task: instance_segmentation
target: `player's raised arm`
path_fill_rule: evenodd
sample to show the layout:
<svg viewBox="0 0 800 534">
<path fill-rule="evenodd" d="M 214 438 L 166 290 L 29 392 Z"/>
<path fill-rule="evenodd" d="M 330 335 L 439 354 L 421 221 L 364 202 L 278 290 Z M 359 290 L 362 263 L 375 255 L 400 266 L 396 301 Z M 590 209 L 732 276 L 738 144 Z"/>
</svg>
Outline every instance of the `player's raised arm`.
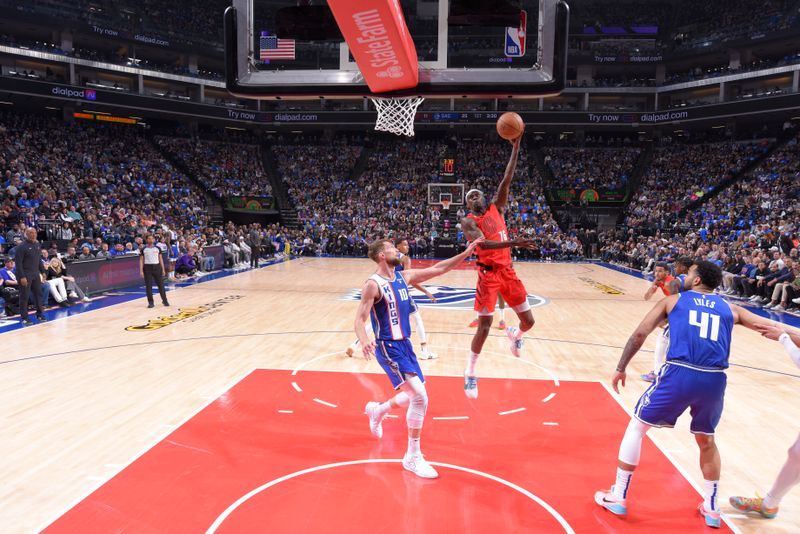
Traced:
<svg viewBox="0 0 800 534">
<path fill-rule="evenodd" d="M 498 188 L 492 201 L 501 212 L 506 208 L 508 201 L 508 197 L 510 189 L 510 185 L 514 175 L 517 163 L 521 141 L 523 135 L 520 136 L 510 141 L 512 145 L 512 152 L 503 178 Z"/>
<path fill-rule="evenodd" d="M 354 330 L 362 348 L 365 359 L 369 360 L 374 355 L 375 347 L 375 342 L 367 334 L 365 325 L 369 318 L 370 311 L 379 295 L 377 285 L 373 280 L 368 280 L 363 287 L 360 301 L 354 324 Z"/>
<path fill-rule="evenodd" d="M 787 330 L 783 324 L 773 323 L 767 326 L 760 324 L 757 328 L 761 333 L 765 337 L 772 340 L 779 341 L 784 347 L 797 367 L 800 367 L 800 335 L 794 332 Z"/>
<path fill-rule="evenodd" d="M 626 375 L 626 368 L 630 361 L 641 348 L 648 335 L 663 321 L 667 318 L 669 312 L 677 301 L 678 296 L 671 296 L 660 300 L 646 316 L 629 338 L 627 342 L 617 366 L 616 371 L 612 379 L 612 386 L 615 392 L 619 393 L 618 385 L 621 381 L 622 386 L 625 387 Z"/>
<path fill-rule="evenodd" d="M 734 315 L 734 324 L 740 324 L 749 329 L 762 333 L 764 327 L 768 327 L 775 323 L 765 318 L 759 316 L 735 304 L 730 304 L 730 306 Z"/>
<path fill-rule="evenodd" d="M 658 289 L 658 287 L 655 282 L 648 288 L 644 296 L 644 300 L 650 300 L 654 294 L 655 294 Z"/>
<path fill-rule="evenodd" d="M 466 217 L 461 220 L 461 229 L 468 241 L 473 241 L 479 238 L 484 238 L 479 248 L 486 249 L 519 248 L 531 249 L 536 248 L 536 244 L 535 240 L 527 239 L 517 239 L 505 241 L 486 240 L 483 233 L 478 227 L 474 219 Z"/>
<path fill-rule="evenodd" d="M 475 248 L 483 242 L 482 237 L 471 242 L 463 252 L 458 255 L 443 261 L 437 263 L 429 268 L 421 269 L 414 269 L 402 272 L 407 284 L 414 285 L 443 274 L 451 270 L 460 264 L 466 259 L 473 254 Z"/>
</svg>

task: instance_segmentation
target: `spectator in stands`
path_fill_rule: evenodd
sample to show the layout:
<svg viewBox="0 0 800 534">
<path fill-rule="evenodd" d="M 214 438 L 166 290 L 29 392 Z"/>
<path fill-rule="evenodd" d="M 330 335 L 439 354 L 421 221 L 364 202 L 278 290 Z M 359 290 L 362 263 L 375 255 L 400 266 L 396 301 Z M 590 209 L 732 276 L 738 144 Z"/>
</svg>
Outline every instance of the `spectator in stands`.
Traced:
<svg viewBox="0 0 800 534">
<path fill-rule="evenodd" d="M 0 271 L 0 279 L 2 279 L 2 290 L 0 290 L 0 295 L 3 299 L 5 303 L 4 313 L 9 316 L 16 314 L 15 307 L 19 306 L 20 290 L 20 285 L 17 279 L 15 271 L 15 263 L 14 259 L 7 259 L 4 266 Z"/>
<path fill-rule="evenodd" d="M 66 287 L 66 281 L 64 278 L 65 270 L 62 263 L 58 257 L 54 257 L 43 264 L 45 269 L 45 275 L 50 287 L 51 294 L 58 304 L 63 307 L 69 307 L 68 293 Z M 55 263 L 56 267 L 52 267 Z"/>
<path fill-rule="evenodd" d="M 91 300 L 83 291 L 77 283 L 74 277 L 68 275 L 67 268 L 61 259 L 57 257 L 55 257 L 50 260 L 48 271 L 48 277 L 51 270 L 56 276 L 60 276 L 64 282 L 68 296 L 75 298 L 83 302 L 90 302 Z"/>
<path fill-rule="evenodd" d="M 194 275 L 197 269 L 194 257 L 192 253 L 194 250 L 193 244 L 185 253 L 180 256 L 176 262 L 175 269 L 176 277 L 182 278 Z"/>
<path fill-rule="evenodd" d="M 100 245 L 100 249 L 95 253 L 95 259 L 109 259 L 113 256 L 109 250 L 109 246 L 108 243 L 104 242 Z"/>
<path fill-rule="evenodd" d="M 244 235 L 240 235 L 238 239 L 238 246 L 240 251 L 242 263 L 252 263 L 251 259 L 252 255 L 252 249 L 247 243 Z"/>
<path fill-rule="evenodd" d="M 82 261 L 95 259 L 95 257 L 92 253 L 91 249 L 88 245 L 84 244 L 81 249 L 81 253 L 78 257 L 78 260 Z"/>
</svg>

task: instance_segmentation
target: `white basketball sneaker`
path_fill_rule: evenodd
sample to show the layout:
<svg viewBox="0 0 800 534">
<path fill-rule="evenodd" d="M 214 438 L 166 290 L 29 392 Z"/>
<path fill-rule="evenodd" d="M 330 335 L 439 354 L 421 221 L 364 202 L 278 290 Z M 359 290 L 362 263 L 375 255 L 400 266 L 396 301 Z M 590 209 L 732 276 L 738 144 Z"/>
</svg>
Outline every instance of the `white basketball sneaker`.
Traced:
<svg viewBox="0 0 800 534">
<path fill-rule="evenodd" d="M 436 359 L 438 358 L 438 354 L 431 351 L 426 347 L 422 348 L 420 355 L 421 359 Z"/>
<path fill-rule="evenodd" d="M 365 413 L 368 414 L 370 431 L 376 438 L 381 439 L 383 433 L 382 426 L 382 422 L 385 416 L 378 413 L 379 402 L 367 402 L 365 409 Z"/>
<path fill-rule="evenodd" d="M 510 348 L 512 355 L 516 357 L 520 357 L 524 341 L 522 337 L 516 338 L 519 334 L 518 328 L 512 326 L 507 328 L 506 332 L 510 342 Z"/>
<path fill-rule="evenodd" d="M 418 454 L 412 455 L 407 452 L 402 461 L 403 468 L 415 474 L 420 477 L 430 479 L 438 478 L 438 473 L 424 458 L 422 454 Z"/>
<path fill-rule="evenodd" d="M 474 399 L 478 399 L 478 385 L 477 387 L 478 378 L 475 376 L 469 376 L 465 370 L 464 381 L 464 391 L 467 398 Z"/>
</svg>

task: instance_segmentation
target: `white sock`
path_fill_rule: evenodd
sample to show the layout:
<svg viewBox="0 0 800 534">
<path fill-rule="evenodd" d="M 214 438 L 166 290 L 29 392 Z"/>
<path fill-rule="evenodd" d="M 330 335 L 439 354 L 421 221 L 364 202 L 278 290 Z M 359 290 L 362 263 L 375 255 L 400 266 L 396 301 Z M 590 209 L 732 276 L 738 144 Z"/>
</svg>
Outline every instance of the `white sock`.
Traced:
<svg viewBox="0 0 800 534">
<path fill-rule="evenodd" d="M 471 352 L 468 358 L 467 367 L 466 371 L 468 376 L 475 376 L 475 369 L 476 363 L 480 355 L 473 352 Z"/>
<path fill-rule="evenodd" d="M 705 491 L 705 495 L 704 506 L 706 510 L 711 511 L 719 511 L 718 502 L 718 488 L 719 482 L 718 480 L 714 481 L 704 480 Z"/>
<path fill-rule="evenodd" d="M 505 308 L 501 308 L 499 309 L 500 321 L 504 321 L 505 312 Z"/>
<path fill-rule="evenodd" d="M 516 340 L 518 340 L 522 338 L 524 334 L 524 332 L 520 329 L 516 327 L 511 327 L 512 337 Z"/>
<path fill-rule="evenodd" d="M 627 471 L 617 467 L 616 482 L 613 488 L 613 494 L 616 499 L 622 500 L 626 499 L 633 473 L 632 471 Z"/>
<path fill-rule="evenodd" d="M 354 349 L 354 350 L 358 348 L 360 344 L 359 340 L 357 338 L 352 344 L 351 342 L 350 348 Z"/>
<path fill-rule="evenodd" d="M 377 413 L 381 416 L 389 412 L 392 408 L 390 402 L 391 401 L 385 401 L 387 402 L 380 403 L 378 407 L 377 408 Z"/>
<path fill-rule="evenodd" d="M 415 312 L 411 315 L 415 318 L 416 326 L 416 331 L 424 348 L 424 352 L 427 352 L 427 348 L 425 347 L 427 343 L 427 339 L 425 330 L 420 311 Z"/>
<path fill-rule="evenodd" d="M 658 336 L 656 340 L 656 344 L 654 352 L 654 365 L 653 369 L 654 373 L 658 373 L 661 366 L 665 360 L 666 355 L 669 344 L 669 338 L 662 333 L 662 334 Z"/>
<path fill-rule="evenodd" d="M 420 437 L 414 438 L 409 437 L 408 444 L 408 448 L 407 455 L 417 455 L 421 453 L 420 446 Z"/>
</svg>

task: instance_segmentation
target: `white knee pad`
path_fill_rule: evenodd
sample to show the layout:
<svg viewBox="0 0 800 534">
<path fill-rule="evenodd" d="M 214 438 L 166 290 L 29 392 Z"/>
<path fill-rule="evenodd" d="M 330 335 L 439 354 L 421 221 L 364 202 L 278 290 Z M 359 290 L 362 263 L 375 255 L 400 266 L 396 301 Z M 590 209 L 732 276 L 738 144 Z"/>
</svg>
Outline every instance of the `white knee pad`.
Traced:
<svg viewBox="0 0 800 534">
<path fill-rule="evenodd" d="M 399 407 L 403 407 L 408 405 L 410 400 L 409 396 L 405 391 L 400 391 L 393 399 L 395 404 Z"/>
<path fill-rule="evenodd" d="M 424 385 L 418 376 L 412 376 L 406 380 L 407 392 L 410 400 L 406 415 L 407 424 L 410 429 L 421 429 L 422 427 L 428 404 L 428 396 Z"/>
<path fill-rule="evenodd" d="M 635 466 L 639 464 L 641 452 L 642 440 L 647 432 L 651 427 L 634 418 L 632 418 L 627 428 L 620 447 L 619 456 L 619 460 L 627 464 Z"/>
</svg>

